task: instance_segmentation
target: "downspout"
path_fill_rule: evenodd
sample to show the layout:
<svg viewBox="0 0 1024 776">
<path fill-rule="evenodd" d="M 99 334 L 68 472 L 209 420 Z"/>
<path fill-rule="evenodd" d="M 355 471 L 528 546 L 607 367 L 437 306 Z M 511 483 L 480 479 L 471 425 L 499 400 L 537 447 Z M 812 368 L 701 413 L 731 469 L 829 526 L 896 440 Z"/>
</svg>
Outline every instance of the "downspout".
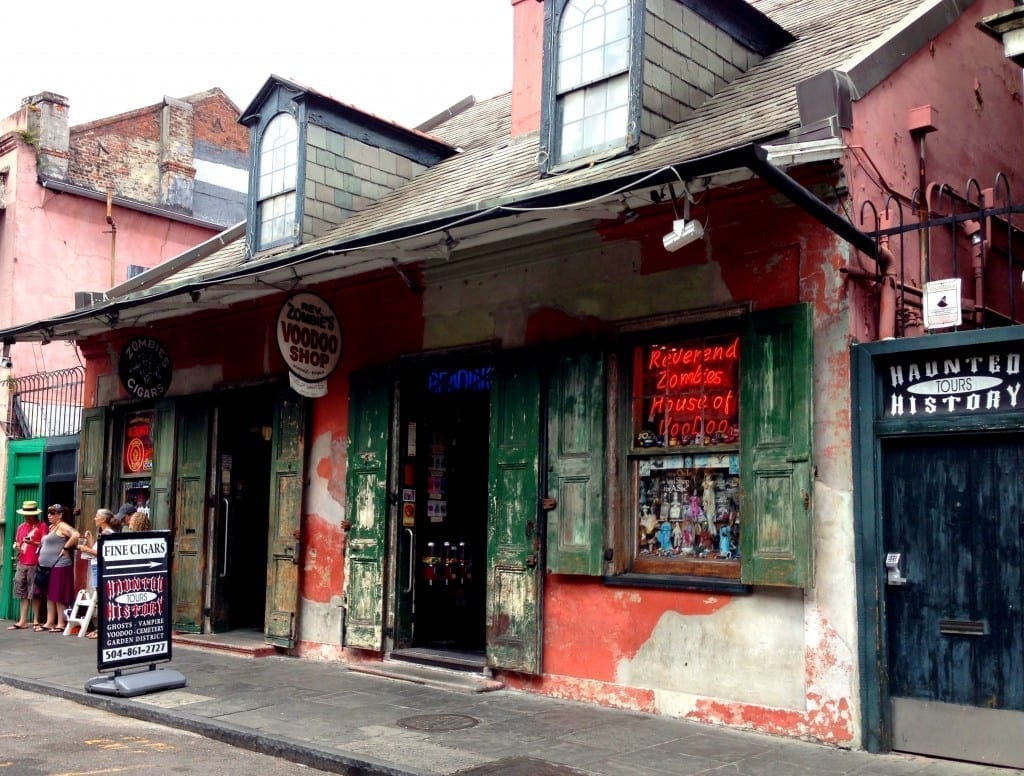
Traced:
<svg viewBox="0 0 1024 776">
<path fill-rule="evenodd" d="M 972 219 L 963 222 L 961 226 L 965 233 L 969 237 L 971 245 L 971 263 L 974 286 L 975 312 L 974 311 L 975 322 L 981 325 L 984 319 L 984 285 L 983 281 L 984 269 L 984 240 L 981 225 L 978 221 Z"/>
<path fill-rule="evenodd" d="M 754 146 L 752 160 L 748 166 L 751 171 L 825 226 L 875 262 L 875 267 L 866 266 L 862 257 L 858 259 L 860 266 L 859 271 L 849 267 L 843 270 L 853 275 L 881 277 L 882 281 L 879 306 L 878 339 L 893 339 L 895 335 L 896 303 L 896 260 L 888 245 L 889 235 L 881 235 L 877 244 L 872 238 L 834 211 L 816 196 L 793 178 L 767 161 L 767 153 L 763 148 Z M 888 221 L 883 221 L 880 229 L 888 228 Z"/>
<path fill-rule="evenodd" d="M 112 191 L 108 190 L 107 197 L 107 206 L 106 223 L 111 227 L 108 233 L 111 234 L 110 273 L 110 281 L 108 287 L 113 288 L 116 282 L 116 276 L 115 272 L 116 264 L 116 240 L 117 228 L 112 217 Z"/>
<path fill-rule="evenodd" d="M 881 234 L 878 241 L 878 252 L 877 261 L 878 273 L 881 277 L 879 308 L 878 335 L 879 340 L 895 339 L 895 329 L 897 298 L 896 285 L 896 259 L 889 247 L 889 234 Z M 888 220 L 884 218 L 880 224 L 880 229 L 888 228 Z"/>
</svg>

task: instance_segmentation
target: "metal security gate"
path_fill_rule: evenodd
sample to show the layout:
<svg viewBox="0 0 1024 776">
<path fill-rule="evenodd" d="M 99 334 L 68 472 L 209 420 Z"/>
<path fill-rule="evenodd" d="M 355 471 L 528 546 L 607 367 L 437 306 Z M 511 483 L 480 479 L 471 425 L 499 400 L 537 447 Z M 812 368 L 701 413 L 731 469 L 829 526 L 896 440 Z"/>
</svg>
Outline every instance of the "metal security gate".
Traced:
<svg viewBox="0 0 1024 776">
<path fill-rule="evenodd" d="M 882 445 L 882 476 L 884 543 L 889 568 L 885 595 L 893 749 L 1024 768 L 1024 619 L 1024 588 L 1021 563 L 1024 550 L 1024 435 L 970 435 L 889 440 Z"/>
</svg>

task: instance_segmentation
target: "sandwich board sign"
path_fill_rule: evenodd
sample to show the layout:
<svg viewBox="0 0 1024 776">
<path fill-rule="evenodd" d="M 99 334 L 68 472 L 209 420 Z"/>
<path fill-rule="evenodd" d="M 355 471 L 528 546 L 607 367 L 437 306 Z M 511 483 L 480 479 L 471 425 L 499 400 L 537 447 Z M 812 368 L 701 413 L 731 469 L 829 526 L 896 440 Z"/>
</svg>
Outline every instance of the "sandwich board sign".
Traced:
<svg viewBox="0 0 1024 776">
<path fill-rule="evenodd" d="M 87 680 L 86 691 L 125 696 L 131 696 L 162 689 L 185 686 L 185 679 L 178 671 L 155 670 L 155 662 L 170 660 L 172 655 L 171 622 L 170 531 L 160 530 L 101 535 L 98 542 L 98 610 L 97 666 L 99 671 L 114 670 L 114 677 L 102 676 Z M 122 668 L 149 663 L 149 670 L 139 673 L 124 674 Z"/>
</svg>

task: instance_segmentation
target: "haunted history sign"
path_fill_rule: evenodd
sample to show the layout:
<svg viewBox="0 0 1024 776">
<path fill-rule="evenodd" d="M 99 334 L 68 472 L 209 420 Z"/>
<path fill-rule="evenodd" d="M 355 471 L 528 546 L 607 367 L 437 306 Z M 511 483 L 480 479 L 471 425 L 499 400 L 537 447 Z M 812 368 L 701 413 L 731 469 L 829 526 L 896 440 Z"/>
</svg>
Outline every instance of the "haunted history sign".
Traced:
<svg viewBox="0 0 1024 776">
<path fill-rule="evenodd" d="M 171 632 L 170 621 L 171 601 L 169 567 L 170 532 L 164 530 L 101 535 L 98 545 L 99 608 L 98 667 L 100 671 L 140 663 L 150 663 L 171 659 Z"/>
<path fill-rule="evenodd" d="M 919 416 L 980 415 L 1024 410 L 1024 395 L 1020 392 L 1024 381 L 1024 362 L 1020 346 L 985 346 L 932 351 L 894 358 L 880 366 L 878 371 L 882 400 L 878 406 L 884 417 L 901 418 Z"/>
</svg>

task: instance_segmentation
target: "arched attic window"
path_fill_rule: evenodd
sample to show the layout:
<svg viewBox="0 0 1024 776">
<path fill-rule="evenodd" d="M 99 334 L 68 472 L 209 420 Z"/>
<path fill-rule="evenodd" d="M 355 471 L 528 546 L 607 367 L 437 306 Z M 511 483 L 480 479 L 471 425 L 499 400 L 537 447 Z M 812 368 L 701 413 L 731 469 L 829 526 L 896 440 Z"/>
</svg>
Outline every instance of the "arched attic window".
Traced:
<svg viewBox="0 0 1024 776">
<path fill-rule="evenodd" d="M 569 0 L 559 16 L 556 46 L 556 103 L 554 137 L 554 164 L 560 164 L 608 150 L 625 147 L 629 118 L 629 86 L 631 21 L 631 0 Z"/>
<path fill-rule="evenodd" d="M 295 237 L 296 215 L 296 188 L 298 161 L 298 130 L 295 118 L 287 113 L 280 113 L 269 122 L 264 132 L 260 145 L 257 203 L 259 230 L 259 248 L 264 249 Z"/>
</svg>

